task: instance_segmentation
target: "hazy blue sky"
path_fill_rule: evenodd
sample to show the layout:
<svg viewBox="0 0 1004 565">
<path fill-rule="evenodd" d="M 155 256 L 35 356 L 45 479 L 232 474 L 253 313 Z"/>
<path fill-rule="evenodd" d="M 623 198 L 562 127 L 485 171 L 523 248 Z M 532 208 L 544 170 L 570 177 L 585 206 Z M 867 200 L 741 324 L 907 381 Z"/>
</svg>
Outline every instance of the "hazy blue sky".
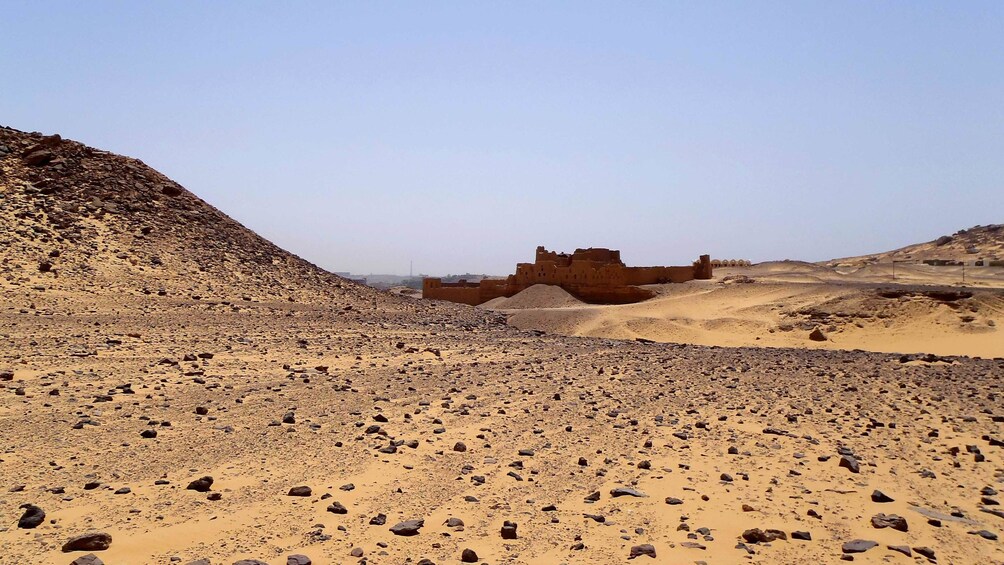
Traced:
<svg viewBox="0 0 1004 565">
<path fill-rule="evenodd" d="M 511 272 L 515 262 L 531 260 L 536 244 L 567 251 L 588 245 L 619 248 L 628 264 L 682 264 L 705 252 L 721 258 L 818 260 L 885 250 L 980 224 L 1004 222 L 1004 2 L 524 2 L 55 2 L 2 2 L 0 125 L 57 134 L 143 160 L 274 242 L 331 270 L 406 273 L 411 259 L 417 272 Z"/>
</svg>

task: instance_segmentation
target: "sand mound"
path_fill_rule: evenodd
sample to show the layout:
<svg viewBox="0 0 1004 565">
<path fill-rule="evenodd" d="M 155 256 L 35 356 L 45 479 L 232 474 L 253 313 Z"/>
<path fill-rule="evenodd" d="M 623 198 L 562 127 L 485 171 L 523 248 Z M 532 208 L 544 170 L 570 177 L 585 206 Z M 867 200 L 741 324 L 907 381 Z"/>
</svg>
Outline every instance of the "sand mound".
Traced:
<svg viewBox="0 0 1004 565">
<path fill-rule="evenodd" d="M 502 305 L 509 299 L 505 297 L 498 297 L 488 301 L 481 304 L 477 306 L 477 308 L 492 309 L 498 309 L 502 307 L 499 305 Z"/>
<path fill-rule="evenodd" d="M 561 308 L 583 306 L 583 302 L 572 295 L 559 286 L 539 284 L 530 287 L 509 298 L 496 302 L 491 308 L 496 309 L 520 309 L 543 308 Z"/>
</svg>

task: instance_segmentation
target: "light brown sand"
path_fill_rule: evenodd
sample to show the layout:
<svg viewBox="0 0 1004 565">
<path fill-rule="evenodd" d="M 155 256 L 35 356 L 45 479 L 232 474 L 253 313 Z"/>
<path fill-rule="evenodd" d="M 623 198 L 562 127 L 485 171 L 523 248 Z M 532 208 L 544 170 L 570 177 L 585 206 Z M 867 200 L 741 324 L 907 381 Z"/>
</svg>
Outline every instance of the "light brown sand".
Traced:
<svg viewBox="0 0 1004 565">
<path fill-rule="evenodd" d="M 642 303 L 618 306 L 583 306 L 559 310 L 531 309 L 510 313 L 510 323 L 517 327 L 570 335 L 630 339 L 641 338 L 665 342 L 731 346 L 801 347 L 817 349 L 860 349 L 883 352 L 1004 357 L 1004 280 L 999 279 L 1001 269 L 985 269 L 976 279 L 972 297 L 953 301 L 937 300 L 924 293 L 937 290 L 953 276 L 954 269 L 899 266 L 895 281 L 878 267 L 866 267 L 847 274 L 816 265 L 775 263 L 746 269 L 719 269 L 715 280 L 656 286 L 660 296 Z M 904 297 L 884 298 L 878 292 L 899 288 L 909 292 Z M 810 341 L 809 332 L 818 327 L 828 336 L 825 342 Z M 736 275 L 754 280 L 748 284 L 735 282 Z"/>
</svg>

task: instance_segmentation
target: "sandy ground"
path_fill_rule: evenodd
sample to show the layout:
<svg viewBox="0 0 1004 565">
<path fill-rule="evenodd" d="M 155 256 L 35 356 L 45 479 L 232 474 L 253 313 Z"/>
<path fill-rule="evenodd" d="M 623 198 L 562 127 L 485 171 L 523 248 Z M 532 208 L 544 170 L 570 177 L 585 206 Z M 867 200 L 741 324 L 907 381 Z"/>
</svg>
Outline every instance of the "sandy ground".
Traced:
<svg viewBox="0 0 1004 565">
<path fill-rule="evenodd" d="M 879 352 L 1004 357 L 1004 269 L 969 270 L 965 287 L 960 284 L 961 268 L 898 265 L 894 280 L 891 266 L 880 265 L 840 270 L 802 263 L 770 263 L 749 268 L 718 269 L 715 280 L 653 286 L 660 295 L 643 303 L 615 306 L 569 304 L 566 300 L 534 301 L 531 308 L 512 309 L 504 301 L 491 307 L 508 312 L 515 327 L 568 335 L 726 346 L 801 347 L 815 349 L 860 349 Z M 825 334 L 826 341 L 813 341 L 808 336 L 817 327 Z M 958 298 L 949 295 L 958 290 L 965 293 Z M 522 301 L 520 294 L 506 301 Z"/>
<path fill-rule="evenodd" d="M 508 328 L 485 311 L 439 303 L 419 312 L 390 305 L 355 311 L 320 304 L 196 301 L 167 297 L 95 297 L 18 288 L 3 293 L 1 364 L 14 371 L 0 398 L 3 490 L 0 539 L 5 558 L 66 565 L 81 554 L 64 554 L 58 549 L 71 536 L 95 530 L 111 534 L 112 547 L 95 553 L 107 564 L 128 565 L 209 559 L 216 564 L 251 558 L 282 565 L 290 554 L 308 555 L 313 563 L 356 563 L 355 547 L 369 563 L 456 562 L 468 547 L 485 563 L 625 563 L 633 545 L 652 544 L 659 562 L 774 563 L 839 560 L 843 543 L 860 537 L 881 544 L 854 559 L 866 563 L 911 561 L 885 546 L 931 547 L 940 563 L 1001 563 L 1004 545 L 967 532 L 983 530 L 1001 534 L 1004 518 L 985 512 L 1001 495 L 981 495 L 981 489 L 1004 490 L 1004 451 L 994 441 L 1004 438 L 1001 404 L 1004 367 L 1000 361 L 903 362 L 896 356 L 857 352 L 680 346 L 534 335 Z M 736 548 L 745 529 L 783 529 L 790 539 Z M 25 502 L 44 508 L 47 519 L 35 530 L 15 527 Z M 871 517 L 881 512 L 905 517 L 909 532 L 872 528 Z M 426 521 L 416 537 L 395 536 L 388 527 L 412 517 Z M 219 501 L 185 488 L 190 481 L 209 474 Z M 860 460 L 859 474 L 840 467 L 840 448 Z M 498 532 L 506 519 L 518 523 L 518 538 L 504 541 Z M 645 497 L 610 496 L 617 487 L 633 487 Z M 310 486 L 309 497 L 286 496 L 293 486 Z M 896 502 L 871 502 L 877 488 Z M 344 515 L 325 510 L 336 500 L 348 510 Z M 811 541 L 791 540 L 794 531 L 808 531 Z M 463 529 L 444 525 L 450 516 L 462 519 Z M 941 527 L 929 525 L 928 516 L 941 517 Z M 382 512 L 387 524 L 369 525 Z"/>
</svg>

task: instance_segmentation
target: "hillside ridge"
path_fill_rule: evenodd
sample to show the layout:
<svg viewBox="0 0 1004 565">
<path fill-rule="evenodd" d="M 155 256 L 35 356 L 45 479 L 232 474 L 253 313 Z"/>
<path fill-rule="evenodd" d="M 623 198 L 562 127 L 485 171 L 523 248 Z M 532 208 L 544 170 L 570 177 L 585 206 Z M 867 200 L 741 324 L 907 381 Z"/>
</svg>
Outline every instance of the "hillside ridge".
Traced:
<svg viewBox="0 0 1004 565">
<path fill-rule="evenodd" d="M 960 230 L 950 235 L 944 235 L 929 241 L 905 246 L 894 250 L 851 257 L 838 258 L 823 262 L 826 266 L 849 265 L 857 265 L 870 263 L 899 261 L 914 262 L 934 261 L 963 262 L 971 263 L 977 261 L 1004 261 L 1004 224 L 991 224 L 987 225 L 977 225 L 967 229 Z"/>
<path fill-rule="evenodd" d="M 0 126 L 0 284 L 61 286 L 82 284 L 96 291 L 179 293 L 202 295 L 242 293 L 265 299 L 303 299 L 348 293 L 358 297 L 380 297 L 375 291 L 356 285 L 274 245 L 172 180 L 137 159 L 99 150 L 57 135 L 24 132 Z"/>
</svg>

